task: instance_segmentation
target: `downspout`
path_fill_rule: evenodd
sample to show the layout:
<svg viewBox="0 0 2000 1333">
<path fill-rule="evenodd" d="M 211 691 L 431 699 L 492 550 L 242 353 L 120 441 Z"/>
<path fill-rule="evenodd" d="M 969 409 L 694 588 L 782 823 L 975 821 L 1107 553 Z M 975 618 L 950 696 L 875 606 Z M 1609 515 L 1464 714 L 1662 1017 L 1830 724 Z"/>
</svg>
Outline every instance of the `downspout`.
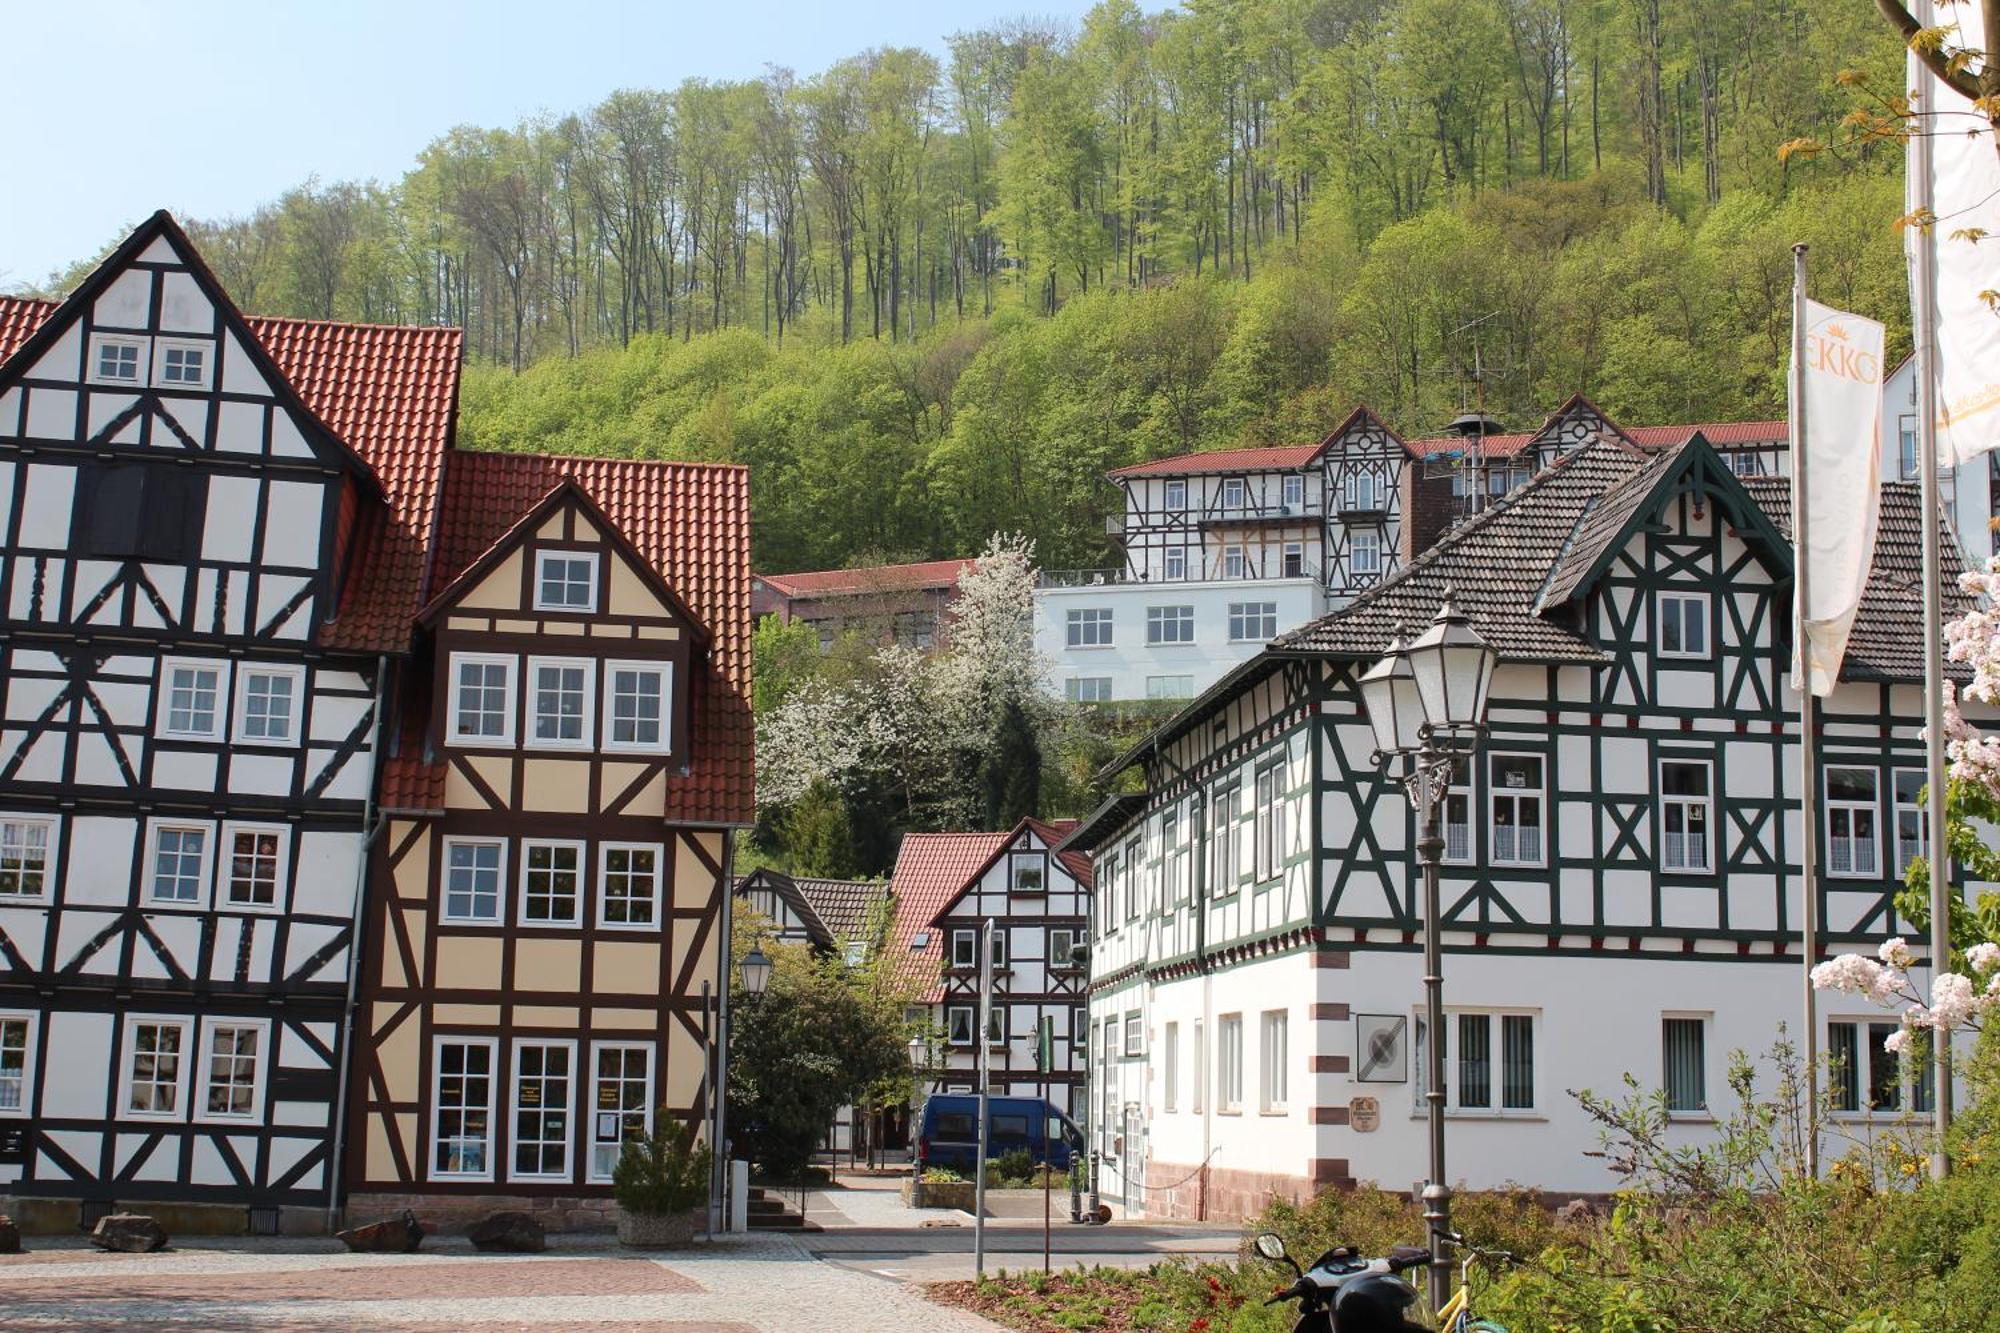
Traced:
<svg viewBox="0 0 2000 1333">
<path fill-rule="evenodd" d="M 349 961 L 336 1074 L 336 1097 L 332 1107 L 333 1135 L 327 1195 L 326 1226 L 328 1235 L 336 1231 L 341 1198 L 348 1117 L 346 1111 L 351 1066 L 355 1056 L 353 1041 L 361 961 L 369 861 L 372 846 L 383 826 L 376 803 L 376 782 L 382 751 L 389 663 L 386 653 L 378 655 L 373 742 L 370 747 L 361 841 L 357 861 L 350 932 Z"/>
<path fill-rule="evenodd" d="M 725 1149 L 726 1097 L 728 1082 L 729 1004 L 733 949 L 734 873 L 734 829 L 724 829 L 723 834 L 722 879 L 722 923 L 717 984 L 718 1006 L 715 1059 L 716 1067 L 711 1134 L 711 1200 L 709 1210 L 709 1239 L 719 1227 L 726 1230 L 728 1223 L 725 1189 L 730 1167 Z"/>
<path fill-rule="evenodd" d="M 1201 969 L 1202 987 L 1201 1025 L 1203 1034 L 1196 1078 L 1202 1081 L 1202 1154 L 1198 1177 L 1195 1221 L 1206 1221 L 1208 1216 L 1210 1162 L 1212 1155 L 1212 1116 L 1215 1089 L 1209 1084 L 1208 1071 L 1217 1036 L 1212 1019 L 1212 977 L 1206 955 L 1207 900 L 1210 886 L 1208 872 L 1211 861 L 1212 794 L 1201 785 L 1196 785 L 1193 808 L 1201 837 L 1201 853 L 1194 868 L 1194 891 L 1192 896 L 1196 958 Z"/>
</svg>

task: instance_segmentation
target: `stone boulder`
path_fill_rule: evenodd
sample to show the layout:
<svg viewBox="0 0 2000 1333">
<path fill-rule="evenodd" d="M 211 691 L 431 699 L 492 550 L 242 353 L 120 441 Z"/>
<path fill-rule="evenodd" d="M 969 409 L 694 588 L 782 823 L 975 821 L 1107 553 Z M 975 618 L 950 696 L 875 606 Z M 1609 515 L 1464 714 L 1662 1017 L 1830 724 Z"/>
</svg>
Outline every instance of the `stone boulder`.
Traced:
<svg viewBox="0 0 2000 1333">
<path fill-rule="evenodd" d="M 20 1233 L 19 1227 L 11 1217 L 0 1213 L 0 1254 L 17 1254 L 22 1252 Z"/>
<path fill-rule="evenodd" d="M 163 1227 L 150 1216 L 130 1213 L 113 1213 L 100 1218 L 90 1236 L 91 1243 L 107 1251 L 130 1253 L 154 1252 L 166 1248 L 170 1239 Z"/>
<path fill-rule="evenodd" d="M 477 1251 L 512 1253 L 540 1253 L 547 1248 L 544 1226 L 528 1213 L 517 1211 L 500 1211 L 488 1215 L 468 1226 L 465 1233 Z"/>
<path fill-rule="evenodd" d="M 337 1236 L 352 1252 L 371 1253 L 411 1253 L 418 1249 L 427 1231 L 411 1210 L 406 1210 L 400 1216 L 337 1232 Z"/>
</svg>

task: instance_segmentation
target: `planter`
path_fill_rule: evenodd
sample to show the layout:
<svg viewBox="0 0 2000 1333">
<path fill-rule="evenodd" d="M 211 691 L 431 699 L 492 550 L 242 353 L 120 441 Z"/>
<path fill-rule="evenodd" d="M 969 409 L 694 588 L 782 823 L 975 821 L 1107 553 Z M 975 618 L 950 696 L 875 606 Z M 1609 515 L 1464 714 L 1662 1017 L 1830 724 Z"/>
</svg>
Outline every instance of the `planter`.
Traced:
<svg viewBox="0 0 2000 1333">
<path fill-rule="evenodd" d="M 914 1208 L 945 1208 L 971 1212 L 976 1205 L 976 1182 L 926 1182 L 919 1180 L 904 1181 L 902 1192 L 905 1203 Z"/>
<path fill-rule="evenodd" d="M 701 1228 L 702 1214 L 700 1210 L 692 1210 L 682 1213 L 634 1213 L 621 1209 L 617 1215 L 617 1235 L 620 1243 L 628 1247 L 650 1249 L 687 1247 Z"/>
</svg>

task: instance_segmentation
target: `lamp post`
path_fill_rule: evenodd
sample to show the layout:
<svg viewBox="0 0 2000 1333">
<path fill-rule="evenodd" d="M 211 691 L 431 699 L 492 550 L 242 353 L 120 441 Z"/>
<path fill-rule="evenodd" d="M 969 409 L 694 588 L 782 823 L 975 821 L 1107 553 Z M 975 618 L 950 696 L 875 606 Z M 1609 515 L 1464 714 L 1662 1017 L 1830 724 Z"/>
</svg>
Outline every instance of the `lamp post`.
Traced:
<svg viewBox="0 0 2000 1333">
<path fill-rule="evenodd" d="M 1441 821 L 1454 767 L 1471 756 L 1481 736 L 1497 653 L 1458 608 L 1450 590 L 1425 632 L 1406 644 L 1399 631 L 1381 659 L 1360 676 L 1358 685 L 1376 743 L 1375 759 L 1403 784 L 1421 825 L 1416 848 L 1423 884 L 1425 997 L 1426 1001 L 1426 1099 L 1428 1112 L 1429 1178 L 1422 1195 L 1430 1249 L 1429 1292 L 1433 1312 L 1442 1308 L 1450 1296 L 1450 1269 L 1445 1257 L 1451 1194 L 1446 1171 L 1444 1124 L 1444 1025 L 1439 867 L 1445 843 Z"/>
<path fill-rule="evenodd" d="M 744 993 L 750 996 L 759 996 L 766 992 L 773 968 L 771 959 L 755 944 L 743 958 L 740 966 Z"/>
<path fill-rule="evenodd" d="M 920 1189 L 924 1163 L 921 1159 L 921 1132 L 924 1114 L 930 1094 L 931 1047 L 926 1033 L 918 1032 L 911 1037 L 908 1043 L 912 1067 L 915 1098 L 909 1132 L 913 1180 L 917 1182 L 916 1188 Z"/>
</svg>

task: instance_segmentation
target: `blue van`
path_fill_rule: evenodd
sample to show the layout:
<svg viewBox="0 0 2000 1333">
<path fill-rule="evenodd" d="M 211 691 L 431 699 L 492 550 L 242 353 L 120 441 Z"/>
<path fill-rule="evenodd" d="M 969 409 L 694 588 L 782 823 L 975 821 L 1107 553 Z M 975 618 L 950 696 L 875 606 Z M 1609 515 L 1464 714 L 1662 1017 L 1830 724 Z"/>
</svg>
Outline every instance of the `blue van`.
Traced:
<svg viewBox="0 0 2000 1333">
<path fill-rule="evenodd" d="M 1084 1144 L 1081 1132 L 1070 1118 L 1042 1098 L 991 1096 L 988 1101 L 988 1162 L 1011 1152 L 1026 1151 L 1037 1164 L 1049 1163 L 1057 1170 L 1068 1170 L 1072 1157 Z M 971 1094 L 943 1094 L 930 1097 L 925 1103 L 917 1140 L 915 1159 L 919 1173 L 927 1166 L 947 1167 L 972 1177 L 977 1159 L 978 1096 Z"/>
</svg>

